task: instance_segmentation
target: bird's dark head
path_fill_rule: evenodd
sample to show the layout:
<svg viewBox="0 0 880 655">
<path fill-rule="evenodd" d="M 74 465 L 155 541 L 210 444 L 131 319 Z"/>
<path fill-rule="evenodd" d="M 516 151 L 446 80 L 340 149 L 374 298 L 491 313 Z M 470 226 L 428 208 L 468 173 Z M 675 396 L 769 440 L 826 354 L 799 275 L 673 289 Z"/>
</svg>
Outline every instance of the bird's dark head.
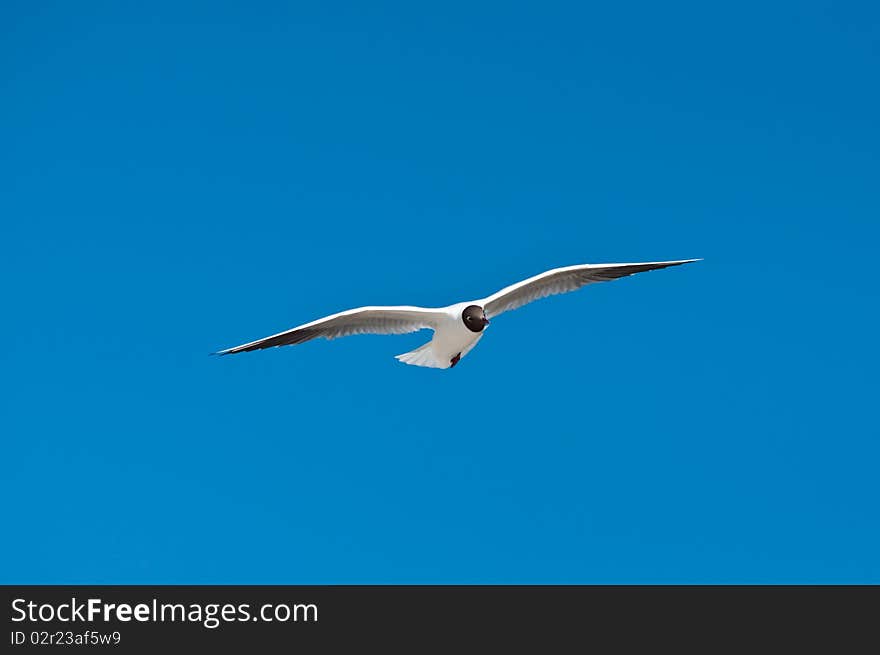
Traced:
<svg viewBox="0 0 880 655">
<path fill-rule="evenodd" d="M 465 326 L 471 331 L 477 333 L 481 332 L 490 323 L 483 308 L 477 305 L 470 305 L 463 310 L 462 315 L 462 320 Z"/>
</svg>

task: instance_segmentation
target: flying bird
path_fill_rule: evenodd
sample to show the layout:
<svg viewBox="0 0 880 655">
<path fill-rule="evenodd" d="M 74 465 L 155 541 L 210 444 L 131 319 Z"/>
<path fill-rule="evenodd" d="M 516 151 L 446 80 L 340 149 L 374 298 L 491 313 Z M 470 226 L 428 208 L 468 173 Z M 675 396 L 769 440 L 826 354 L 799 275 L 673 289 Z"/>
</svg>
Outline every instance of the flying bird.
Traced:
<svg viewBox="0 0 880 655">
<path fill-rule="evenodd" d="M 489 296 L 478 300 L 462 302 L 440 308 L 426 308 L 414 306 L 367 306 L 340 312 L 258 340 L 220 351 L 214 354 L 225 355 L 280 346 L 299 344 L 320 337 L 331 339 L 358 334 L 402 334 L 427 329 L 434 330 L 433 338 L 427 343 L 409 352 L 395 356 L 399 360 L 410 365 L 444 369 L 452 368 L 475 347 L 492 319 L 507 311 L 512 310 L 538 299 L 575 290 L 591 283 L 608 281 L 638 273 L 699 261 L 695 259 L 673 261 L 638 263 L 587 264 L 553 269 L 508 286 Z"/>
</svg>

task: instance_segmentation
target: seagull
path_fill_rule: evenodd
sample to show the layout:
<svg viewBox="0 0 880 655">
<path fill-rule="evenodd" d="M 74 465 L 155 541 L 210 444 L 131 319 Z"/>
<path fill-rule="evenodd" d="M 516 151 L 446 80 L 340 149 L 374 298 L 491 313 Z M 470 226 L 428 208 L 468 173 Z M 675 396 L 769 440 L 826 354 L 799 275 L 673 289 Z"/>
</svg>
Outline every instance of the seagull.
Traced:
<svg viewBox="0 0 880 655">
<path fill-rule="evenodd" d="M 491 320 L 503 313 L 544 297 L 573 291 L 591 283 L 608 281 L 638 273 L 700 261 L 696 259 L 635 263 L 585 264 L 552 269 L 506 287 L 483 299 L 458 303 L 440 308 L 428 308 L 413 306 L 366 306 L 337 313 L 261 339 L 220 351 L 214 354 L 224 355 L 302 343 L 320 337 L 331 339 L 358 334 L 402 334 L 427 329 L 434 330 L 433 338 L 427 343 L 409 352 L 397 355 L 396 359 L 408 365 L 443 369 L 454 368 L 479 342 Z"/>
</svg>

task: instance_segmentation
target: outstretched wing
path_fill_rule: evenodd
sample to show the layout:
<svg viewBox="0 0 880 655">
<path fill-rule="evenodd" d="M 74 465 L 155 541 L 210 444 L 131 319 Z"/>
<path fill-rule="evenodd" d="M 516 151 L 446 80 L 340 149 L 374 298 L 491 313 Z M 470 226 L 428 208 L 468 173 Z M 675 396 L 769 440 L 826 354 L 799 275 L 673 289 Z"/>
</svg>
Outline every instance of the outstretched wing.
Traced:
<svg viewBox="0 0 880 655">
<path fill-rule="evenodd" d="M 638 273 L 698 261 L 697 259 L 674 261 L 620 264 L 585 264 L 553 269 L 509 286 L 483 300 L 482 305 L 488 317 L 492 318 L 506 311 L 512 310 L 538 299 L 575 290 L 593 282 L 603 282 Z"/>
<path fill-rule="evenodd" d="M 410 306 L 369 306 L 349 310 L 328 316 L 274 335 L 221 351 L 215 354 L 224 355 L 286 345 L 294 345 L 320 337 L 331 339 L 358 334 L 400 334 L 413 332 L 426 328 L 435 329 L 443 314 L 437 310 Z"/>
</svg>

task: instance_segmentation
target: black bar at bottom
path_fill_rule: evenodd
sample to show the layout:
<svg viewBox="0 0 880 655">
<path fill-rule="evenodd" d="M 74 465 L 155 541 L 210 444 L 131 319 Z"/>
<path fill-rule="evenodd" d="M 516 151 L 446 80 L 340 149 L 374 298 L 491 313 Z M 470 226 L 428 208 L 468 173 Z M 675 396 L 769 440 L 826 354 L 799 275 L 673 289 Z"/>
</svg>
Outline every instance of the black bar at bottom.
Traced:
<svg viewBox="0 0 880 655">
<path fill-rule="evenodd" d="M 443 648 L 456 652 L 524 650 L 578 652 L 601 646 L 618 649 L 693 646 L 710 649 L 735 645 L 752 649 L 789 647 L 800 644 L 840 649 L 876 651 L 880 587 L 872 586 L 3 586 L 6 618 L 5 653 L 45 647 L 78 647 L 126 652 L 189 649 L 239 649 L 327 651 L 338 650 L 423 652 Z"/>
</svg>

